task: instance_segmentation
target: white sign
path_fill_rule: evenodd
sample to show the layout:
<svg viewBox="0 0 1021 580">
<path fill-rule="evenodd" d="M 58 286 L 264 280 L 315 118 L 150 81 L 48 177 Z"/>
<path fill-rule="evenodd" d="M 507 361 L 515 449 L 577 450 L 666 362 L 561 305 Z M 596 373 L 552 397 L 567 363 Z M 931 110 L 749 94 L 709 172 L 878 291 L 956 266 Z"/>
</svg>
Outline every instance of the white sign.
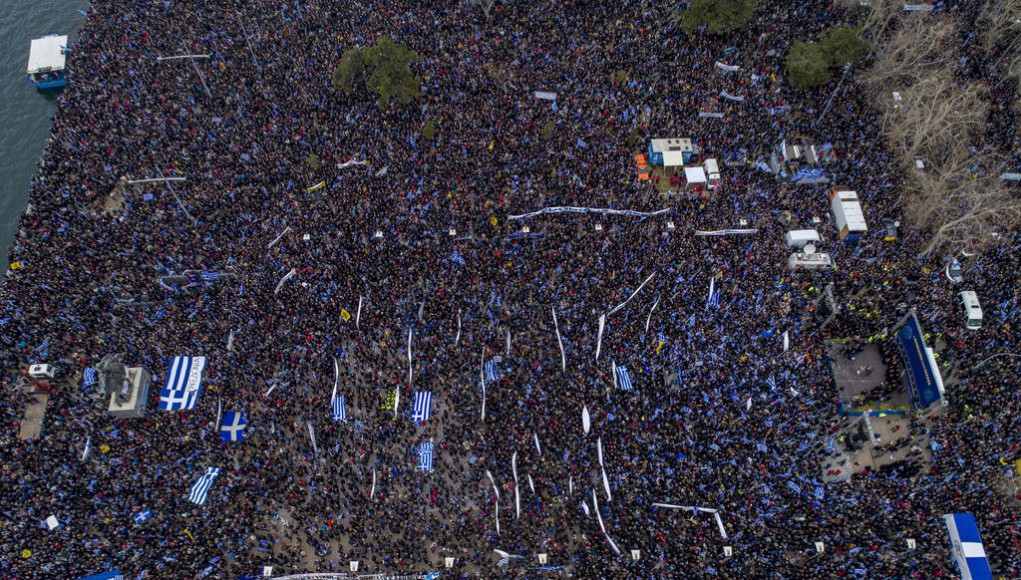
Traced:
<svg viewBox="0 0 1021 580">
<path fill-rule="evenodd" d="M 542 554 L 538 554 L 538 560 L 540 565 L 546 565 L 548 560 L 548 555 L 545 553 L 540 553 Z"/>
<path fill-rule="evenodd" d="M 730 546 L 725 546 L 724 549 L 724 553 L 727 558 L 732 557 L 733 553 L 733 548 Z"/>
<path fill-rule="evenodd" d="M 631 550 L 631 555 L 633 559 L 633 560 L 638 561 L 640 558 L 640 550 Z"/>
<path fill-rule="evenodd" d="M 265 577 L 269 577 L 272 575 L 273 567 L 274 566 L 264 566 L 262 575 Z"/>
<path fill-rule="evenodd" d="M 535 98 L 540 100 L 557 101 L 557 93 L 551 92 L 535 91 L 534 94 Z"/>
<path fill-rule="evenodd" d="M 455 558 L 451 557 L 445 557 L 445 567 L 449 569 L 454 567 Z"/>
<path fill-rule="evenodd" d="M 53 530 L 59 526 L 59 522 L 55 516 L 52 515 L 45 519 L 45 523 L 49 530 Z"/>
<path fill-rule="evenodd" d="M 815 548 L 817 552 L 821 554 L 825 551 L 823 542 L 815 542 Z"/>
<path fill-rule="evenodd" d="M 350 570 L 353 572 L 357 572 L 359 568 L 359 561 L 350 561 Z"/>
</svg>

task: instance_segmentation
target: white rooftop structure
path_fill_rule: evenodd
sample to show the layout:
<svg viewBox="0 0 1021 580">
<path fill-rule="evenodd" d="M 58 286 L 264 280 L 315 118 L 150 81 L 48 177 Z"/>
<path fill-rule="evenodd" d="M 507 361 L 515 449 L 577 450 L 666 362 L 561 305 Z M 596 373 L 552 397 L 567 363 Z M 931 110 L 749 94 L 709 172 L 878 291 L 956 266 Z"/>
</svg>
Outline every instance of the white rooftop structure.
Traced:
<svg viewBox="0 0 1021 580">
<path fill-rule="evenodd" d="M 684 167 L 685 181 L 689 184 L 697 184 L 706 183 L 707 179 L 704 169 L 701 167 Z"/>
<path fill-rule="evenodd" d="M 66 61 L 66 49 L 68 41 L 68 36 L 58 36 L 54 35 L 36 39 L 31 41 L 30 53 L 28 62 L 27 73 L 32 74 L 64 70 Z"/>
</svg>

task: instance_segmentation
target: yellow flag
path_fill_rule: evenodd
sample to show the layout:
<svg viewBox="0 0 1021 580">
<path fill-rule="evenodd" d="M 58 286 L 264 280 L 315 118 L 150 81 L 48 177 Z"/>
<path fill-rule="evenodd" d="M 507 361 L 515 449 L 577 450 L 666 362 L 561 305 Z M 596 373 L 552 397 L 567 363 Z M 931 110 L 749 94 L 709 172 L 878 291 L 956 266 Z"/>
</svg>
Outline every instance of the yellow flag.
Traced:
<svg viewBox="0 0 1021 580">
<path fill-rule="evenodd" d="M 102 453 L 108 453 L 111 449 L 109 446 L 104 444 L 104 445 L 99 446 Z"/>
<path fill-rule="evenodd" d="M 19 270 L 23 268 L 23 265 L 19 262 L 12 262 L 10 265 L 10 269 L 14 271 Z"/>
<path fill-rule="evenodd" d="M 183 532 L 185 534 L 194 542 L 194 538 L 192 534 L 189 529 L 184 529 Z"/>
<path fill-rule="evenodd" d="M 22 549 L 21 555 L 23 559 L 27 559 L 31 557 L 32 556 L 32 552 L 28 549 L 24 549 L 23 551 Z"/>
<path fill-rule="evenodd" d="M 350 320 L 351 319 L 351 315 L 347 310 L 342 308 L 340 312 L 340 317 L 346 322 Z"/>
<path fill-rule="evenodd" d="M 489 150 L 493 150 L 493 149 L 495 145 L 495 139 L 489 143 L 488 148 Z"/>
<path fill-rule="evenodd" d="M 659 355 L 662 348 L 666 343 L 663 341 L 658 341 L 658 342 L 655 355 Z"/>
</svg>

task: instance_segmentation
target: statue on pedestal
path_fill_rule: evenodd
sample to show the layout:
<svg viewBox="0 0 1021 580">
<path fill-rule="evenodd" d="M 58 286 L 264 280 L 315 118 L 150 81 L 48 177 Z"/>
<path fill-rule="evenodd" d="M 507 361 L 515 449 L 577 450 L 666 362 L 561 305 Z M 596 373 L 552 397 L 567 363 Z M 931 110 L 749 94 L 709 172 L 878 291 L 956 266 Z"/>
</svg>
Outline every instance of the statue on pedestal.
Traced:
<svg viewBox="0 0 1021 580">
<path fill-rule="evenodd" d="M 111 395 L 116 394 L 118 401 L 124 403 L 130 398 L 130 382 L 127 377 L 127 367 L 118 360 L 124 353 L 119 354 L 113 354 L 104 356 L 99 363 L 94 366 L 97 372 L 99 384 L 104 393 L 104 395 L 108 400 Z"/>
</svg>

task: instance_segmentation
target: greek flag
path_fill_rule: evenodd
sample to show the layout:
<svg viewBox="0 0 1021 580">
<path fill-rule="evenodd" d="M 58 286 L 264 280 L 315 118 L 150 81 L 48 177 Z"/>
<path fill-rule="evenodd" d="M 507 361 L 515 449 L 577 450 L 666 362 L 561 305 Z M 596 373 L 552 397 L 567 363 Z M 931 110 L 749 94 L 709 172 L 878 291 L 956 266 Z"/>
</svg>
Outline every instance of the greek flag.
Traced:
<svg viewBox="0 0 1021 580">
<path fill-rule="evenodd" d="M 430 442 L 421 442 L 418 453 L 419 457 L 418 471 L 433 471 L 433 454 L 434 444 Z"/>
<path fill-rule="evenodd" d="M 220 280 L 220 272 L 209 272 L 203 271 L 200 275 L 202 280 L 206 282 L 214 282 Z"/>
<path fill-rule="evenodd" d="M 137 514 L 135 514 L 134 519 L 136 523 L 140 525 L 146 520 L 152 517 L 152 514 L 150 510 L 145 509 Z"/>
<path fill-rule="evenodd" d="M 621 389 L 625 391 L 629 391 L 633 389 L 633 384 L 630 377 L 628 369 L 624 366 L 617 366 L 616 371 L 618 382 Z"/>
<path fill-rule="evenodd" d="M 429 419 L 431 415 L 431 411 L 430 410 L 432 393 L 416 391 L 414 394 L 414 404 L 412 417 L 412 421 L 425 421 Z"/>
<path fill-rule="evenodd" d="M 823 179 L 825 175 L 825 168 L 801 168 L 791 176 L 790 181 L 793 183 L 804 181 L 817 181 Z"/>
<path fill-rule="evenodd" d="M 205 357 L 194 357 L 178 356 L 173 358 L 168 371 L 166 383 L 160 395 L 159 408 L 163 410 L 176 410 L 193 409 L 200 393 L 202 374 L 206 361 Z"/>
<path fill-rule="evenodd" d="M 775 391 L 776 389 L 776 381 L 773 375 L 771 375 L 766 379 L 766 383 L 768 387 L 769 386 L 771 390 Z"/>
<path fill-rule="evenodd" d="M 220 429 L 220 434 L 222 442 L 235 442 L 244 440 L 244 431 L 247 425 L 247 421 L 242 412 L 228 411 L 225 415 L 223 423 Z"/>
<path fill-rule="evenodd" d="M 213 482 L 218 475 L 220 470 L 214 467 L 209 467 L 204 475 L 201 476 L 192 487 L 188 499 L 192 502 L 203 506 L 206 501 L 208 492 Z"/>
<path fill-rule="evenodd" d="M 690 318 L 688 322 L 688 324 L 689 328 L 693 328 L 695 326 L 696 322 L 696 315 L 693 313 Z"/>
<path fill-rule="evenodd" d="M 463 257 L 455 250 L 451 254 L 451 261 L 461 265 L 465 265 L 466 263 Z"/>
<path fill-rule="evenodd" d="M 86 394 L 93 394 L 93 387 L 97 384 L 98 378 L 97 380 L 98 374 L 95 368 L 89 367 L 84 370 L 81 385 Z"/>
<path fill-rule="evenodd" d="M 501 357 L 495 357 L 485 362 L 484 367 L 485 379 L 489 382 L 494 382 L 500 380 L 503 376 L 502 372 L 496 365 L 501 361 Z"/>
<path fill-rule="evenodd" d="M 332 419 L 335 421 L 345 421 L 346 419 L 345 397 L 342 395 L 338 395 L 333 398 L 332 403 Z"/>
</svg>

